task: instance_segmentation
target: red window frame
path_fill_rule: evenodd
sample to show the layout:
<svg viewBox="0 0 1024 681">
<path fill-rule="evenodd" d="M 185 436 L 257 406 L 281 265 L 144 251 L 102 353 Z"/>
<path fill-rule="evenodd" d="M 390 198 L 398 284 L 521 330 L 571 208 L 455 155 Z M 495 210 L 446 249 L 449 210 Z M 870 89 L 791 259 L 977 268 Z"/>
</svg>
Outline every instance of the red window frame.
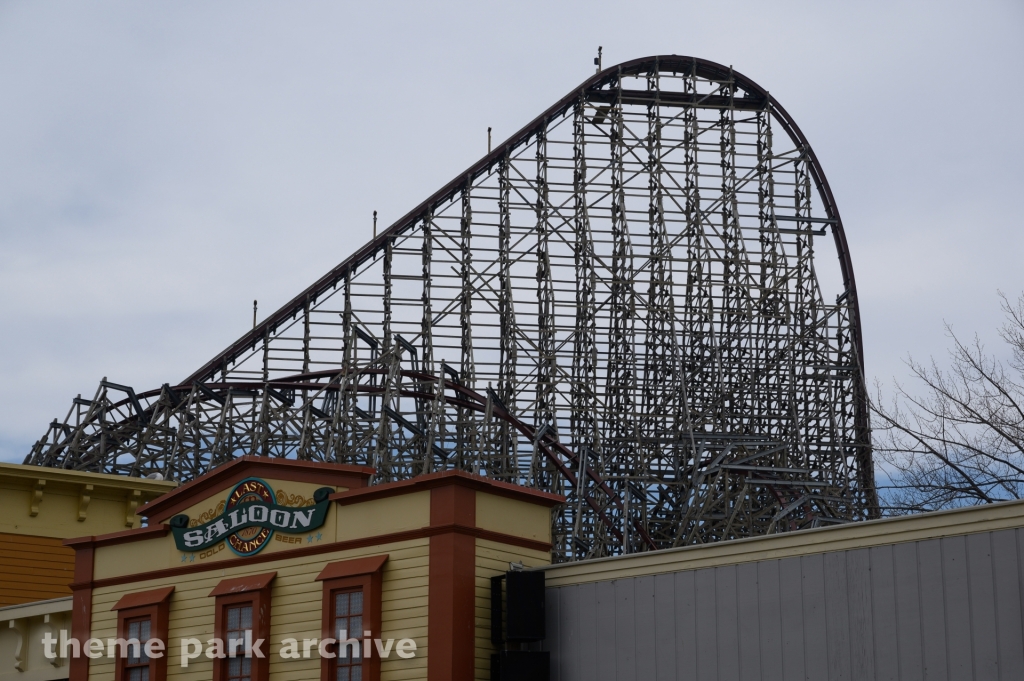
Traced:
<svg viewBox="0 0 1024 681">
<path fill-rule="evenodd" d="M 152 639 L 153 617 L 148 615 L 133 617 L 125 617 L 123 633 L 118 632 L 121 637 L 129 641 L 134 640 L 139 640 L 138 656 L 135 655 L 136 651 L 134 646 L 128 645 L 128 657 L 119 659 L 119 664 L 122 669 L 122 678 L 126 681 L 132 681 L 132 672 L 137 669 L 145 669 L 148 673 L 145 678 L 138 681 L 150 681 L 153 674 L 152 666 L 153 660 L 149 658 L 148 654 L 145 649 L 145 644 Z M 131 630 L 134 623 L 139 625 L 137 635 L 133 635 Z"/>
<path fill-rule="evenodd" d="M 365 619 L 367 601 L 365 585 L 349 587 L 332 588 L 330 593 L 331 619 L 331 637 L 337 639 L 333 652 L 338 656 L 330 659 L 330 673 L 332 679 L 337 680 L 344 659 L 344 665 L 351 668 L 358 667 L 362 668 L 365 664 L 363 644 L 363 632 L 367 630 L 368 624 Z M 343 647 L 337 620 L 344 618 L 349 620 L 349 625 L 346 629 L 346 640 L 355 639 L 360 641 L 359 649 L 353 657 L 350 644 Z M 338 602 L 341 596 L 347 596 L 349 600 L 349 612 L 344 615 L 338 611 Z M 358 613 L 351 613 L 352 597 L 358 595 Z M 355 629 L 349 628 L 354 615 L 359 618 L 360 626 Z M 342 651 L 347 657 L 342 658 Z"/>
<path fill-rule="evenodd" d="M 363 681 L 380 681 L 380 659 L 373 643 L 370 656 L 364 656 L 363 631 L 369 631 L 371 638 L 380 637 L 381 613 L 382 569 L 389 556 L 384 555 L 327 564 L 315 580 L 323 582 L 322 611 L 322 638 L 335 638 L 334 628 L 336 619 L 335 604 L 337 594 L 359 591 L 363 593 L 362 632 L 348 632 L 349 638 L 358 638 L 363 645 L 360 652 Z M 321 681 L 337 681 L 338 658 L 321 657 Z M 337 643 L 331 652 L 338 653 Z"/>
<path fill-rule="evenodd" d="M 252 609 L 252 640 L 254 644 L 259 639 L 265 639 L 260 649 L 265 657 L 251 656 L 250 681 L 269 681 L 271 595 L 271 583 L 276 576 L 276 572 L 223 580 L 208 595 L 215 598 L 215 619 L 214 636 L 223 642 L 225 656 L 214 663 L 213 681 L 230 681 L 229 665 L 231 660 L 227 632 L 229 608 L 249 605 Z M 239 650 L 238 654 L 244 655 L 244 650 Z"/>
<path fill-rule="evenodd" d="M 128 594 L 121 597 L 112 609 L 118 613 L 117 630 L 117 637 L 128 640 L 130 623 L 149 620 L 150 624 L 150 634 L 147 640 L 140 640 L 140 656 L 145 654 L 144 647 L 148 640 L 159 639 L 164 647 L 161 657 L 152 657 L 144 664 L 131 664 L 129 657 L 117 657 L 115 661 L 115 681 L 129 681 L 129 669 L 149 667 L 149 681 L 165 681 L 167 674 L 168 645 L 167 635 L 169 616 L 169 599 L 174 590 L 173 586 L 159 589 Z M 129 654 L 133 650 L 129 647 Z"/>
</svg>

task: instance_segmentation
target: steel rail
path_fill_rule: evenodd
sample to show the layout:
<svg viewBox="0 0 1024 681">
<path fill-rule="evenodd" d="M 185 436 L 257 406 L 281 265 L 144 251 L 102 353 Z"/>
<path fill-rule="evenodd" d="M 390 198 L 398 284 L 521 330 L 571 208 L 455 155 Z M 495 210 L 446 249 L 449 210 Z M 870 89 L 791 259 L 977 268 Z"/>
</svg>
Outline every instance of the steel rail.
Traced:
<svg viewBox="0 0 1024 681">
<path fill-rule="evenodd" d="M 832 231 L 839 258 L 845 291 L 848 298 L 857 356 L 862 375 L 864 371 L 860 313 L 853 268 L 842 220 L 830 186 L 819 161 L 808 141 L 792 117 L 768 91 L 732 68 L 711 61 L 687 56 L 665 55 L 640 58 L 610 67 L 590 77 L 524 127 L 403 216 L 384 231 L 225 349 L 180 383 L 185 387 L 196 381 L 206 381 L 260 341 L 303 310 L 307 301 L 312 302 L 335 287 L 348 273 L 375 256 L 389 240 L 412 228 L 434 208 L 448 201 L 476 178 L 488 172 L 517 147 L 526 143 L 552 119 L 563 114 L 583 97 L 595 94 L 621 76 L 650 72 L 652 67 L 663 73 L 686 73 L 694 70 L 698 76 L 713 80 L 731 80 L 742 90 L 765 100 L 795 145 L 806 153 L 815 183 L 829 219 L 835 220 Z M 862 395 L 863 424 L 867 422 L 866 395 Z M 736 98 L 739 102 L 750 101 L 746 98 Z M 633 91 L 635 97 L 641 92 Z"/>
<path fill-rule="evenodd" d="M 572 503 L 552 518 L 560 560 L 803 528 L 807 522 L 861 519 L 878 515 L 872 471 L 859 309 L 845 233 L 820 163 L 788 113 L 765 91 L 733 69 L 702 60 L 672 56 L 634 60 L 597 73 L 437 192 L 277 310 L 180 384 L 138 394 L 103 379 L 92 401 L 76 399 L 63 424 L 54 421 L 25 462 L 90 470 L 195 477 L 239 453 L 380 464 L 378 482 L 412 477 L 428 470 L 454 467 L 567 495 Z M 827 243 L 810 241 L 832 227 L 842 278 L 824 301 L 814 261 L 833 254 Z M 824 479 L 832 503 L 809 492 Z"/>
<path fill-rule="evenodd" d="M 301 374 L 264 382 L 228 381 L 213 383 L 199 383 L 208 399 L 216 399 L 215 391 L 243 393 L 255 397 L 274 388 L 294 390 L 341 391 L 342 387 L 336 380 L 345 375 L 388 375 L 388 369 L 367 367 L 348 371 L 324 371 Z M 604 493 L 620 512 L 625 512 L 621 497 L 590 467 L 584 465 L 577 454 L 557 440 L 538 438 L 536 429 L 515 416 L 500 404 L 492 404 L 491 415 L 510 424 L 537 447 L 574 488 L 578 482 L 576 474 L 556 455 L 555 451 L 574 464 Z M 442 379 L 442 385 L 463 397 L 450 397 L 442 392 L 441 399 L 447 404 L 480 412 L 486 412 L 486 398 L 475 391 L 448 379 Z M 585 501 L 611 533 L 621 541 L 622 533 L 591 496 L 586 494 Z M 439 377 L 427 372 L 412 370 L 399 370 L 400 376 L 436 386 Z M 345 389 L 357 393 L 378 395 L 385 393 L 385 387 L 349 384 Z M 123 423 L 143 422 L 154 413 L 156 404 L 152 404 L 138 411 Z M 657 549 L 656 544 L 639 521 L 634 518 L 631 524 L 650 549 Z M 434 400 L 435 394 L 415 390 L 401 389 L 396 394 L 406 397 Z M 133 396 L 144 399 L 159 396 L 163 391 L 163 387 Z M 126 398 L 111 404 L 111 409 L 123 408 L 133 402 L 133 398 Z M 302 379 L 331 378 L 328 383 L 309 383 Z"/>
</svg>

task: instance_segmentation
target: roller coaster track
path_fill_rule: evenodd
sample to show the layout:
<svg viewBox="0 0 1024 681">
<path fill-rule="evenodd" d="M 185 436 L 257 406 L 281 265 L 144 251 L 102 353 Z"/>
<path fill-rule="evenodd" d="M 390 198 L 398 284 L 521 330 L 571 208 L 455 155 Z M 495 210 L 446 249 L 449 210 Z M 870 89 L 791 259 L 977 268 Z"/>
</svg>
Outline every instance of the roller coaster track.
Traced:
<svg viewBox="0 0 1024 681">
<path fill-rule="evenodd" d="M 841 217 L 817 157 L 791 117 L 765 90 L 729 67 L 690 57 L 660 56 L 625 62 L 593 76 L 181 382 L 144 392 L 103 380 L 91 400 L 76 397 L 64 421 L 55 420 L 25 459 L 27 464 L 188 480 L 243 454 L 363 464 L 375 467 L 374 484 L 453 468 L 566 496 L 551 522 L 554 557 L 563 561 L 786 531 L 877 516 L 856 286 Z M 830 230 L 836 260 L 816 258 L 816 244 Z"/>
</svg>

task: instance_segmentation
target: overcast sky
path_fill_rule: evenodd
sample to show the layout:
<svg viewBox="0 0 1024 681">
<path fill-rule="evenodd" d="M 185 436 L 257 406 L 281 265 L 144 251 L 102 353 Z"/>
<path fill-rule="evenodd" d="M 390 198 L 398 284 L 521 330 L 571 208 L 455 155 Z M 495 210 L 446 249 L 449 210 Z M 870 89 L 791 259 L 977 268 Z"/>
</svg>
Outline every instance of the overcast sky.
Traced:
<svg viewBox="0 0 1024 681">
<path fill-rule="evenodd" d="M 0 460 L 20 462 L 54 416 L 62 419 L 76 393 L 91 396 L 102 376 L 143 390 L 179 381 L 250 327 L 254 297 L 266 316 L 370 238 L 372 210 L 388 225 L 486 152 L 486 128 L 502 140 L 588 77 L 599 44 L 606 65 L 653 54 L 693 55 L 733 66 L 769 90 L 797 120 L 824 166 L 844 219 L 861 297 L 869 380 L 905 377 L 904 357 L 945 357 L 944 323 L 993 341 L 1000 318 L 997 289 L 1016 297 L 1024 288 L 1024 216 L 1019 203 L 1024 179 L 1024 1 L 991 2 L 625 2 L 276 2 L 0 3 Z"/>
</svg>

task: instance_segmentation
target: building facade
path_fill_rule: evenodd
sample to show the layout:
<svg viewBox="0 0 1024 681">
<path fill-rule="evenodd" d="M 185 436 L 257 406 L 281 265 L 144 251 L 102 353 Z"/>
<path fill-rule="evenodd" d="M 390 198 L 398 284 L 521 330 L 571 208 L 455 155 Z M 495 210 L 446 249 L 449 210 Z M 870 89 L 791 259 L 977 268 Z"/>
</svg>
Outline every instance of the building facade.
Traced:
<svg viewBox="0 0 1024 681">
<path fill-rule="evenodd" d="M 969 679 L 981 681 L 1024 678 L 1024 501 L 1012 502 L 571 563 L 551 564 L 551 520 L 563 498 L 458 472 L 427 474 L 408 481 L 371 485 L 372 468 L 243 456 L 177 489 L 172 483 L 144 491 L 148 502 L 133 506 L 132 479 L 87 503 L 85 517 L 40 532 L 99 527 L 98 508 L 119 523 L 118 530 L 62 540 L 74 557 L 66 595 L 0 608 L 0 681 L 272 681 L 483 680 L 517 681 L 748 679 Z M 512 583 L 539 583 L 540 627 L 525 636 L 512 633 L 522 591 L 513 594 Z M 5 520 L 21 530 L 29 527 L 33 488 L 19 482 L 28 522 Z M 35 559 L 41 573 L 67 558 L 40 553 Z M 531 664 L 495 672 L 493 655 Z M 52 507 L 82 511 L 54 494 Z"/>
<path fill-rule="evenodd" d="M 102 654 L 91 659 L 69 648 L 71 680 L 151 681 L 205 679 L 232 681 L 300 678 L 361 679 L 488 679 L 492 646 L 489 635 L 490 577 L 507 572 L 510 562 L 535 567 L 549 562 L 551 510 L 562 498 L 457 472 L 424 475 L 410 481 L 368 486 L 372 468 L 242 457 L 138 509 L 149 526 L 106 535 L 84 537 L 66 542 L 76 551 L 72 634 L 84 649 L 89 639 L 99 640 Z M 105 641 L 141 637 L 164 640 L 163 658 L 109 657 Z M 245 639 L 265 642 L 259 649 L 266 657 L 208 657 L 211 640 L 219 639 L 225 647 Z M 323 639 L 359 639 L 347 647 L 334 642 L 320 648 Z M 294 639 L 298 655 L 292 658 L 288 639 Z"/>
<path fill-rule="evenodd" d="M 141 526 L 142 518 L 135 513 L 138 506 L 158 497 L 178 486 L 176 482 L 0 463 L 0 681 L 51 681 L 68 678 L 68 667 L 64 659 L 46 660 L 40 640 L 48 632 L 57 637 L 60 631 L 70 631 L 71 589 L 74 571 L 74 550 L 62 544 L 65 539 L 88 534 L 103 534 Z"/>
<path fill-rule="evenodd" d="M 588 680 L 659 681 L 666 679 L 770 680 L 801 679 L 1001 680 L 1024 679 L 1024 501 L 1015 501 L 715 544 L 547 567 L 547 649 L 551 651 L 551 679 L 558 681 Z"/>
</svg>

